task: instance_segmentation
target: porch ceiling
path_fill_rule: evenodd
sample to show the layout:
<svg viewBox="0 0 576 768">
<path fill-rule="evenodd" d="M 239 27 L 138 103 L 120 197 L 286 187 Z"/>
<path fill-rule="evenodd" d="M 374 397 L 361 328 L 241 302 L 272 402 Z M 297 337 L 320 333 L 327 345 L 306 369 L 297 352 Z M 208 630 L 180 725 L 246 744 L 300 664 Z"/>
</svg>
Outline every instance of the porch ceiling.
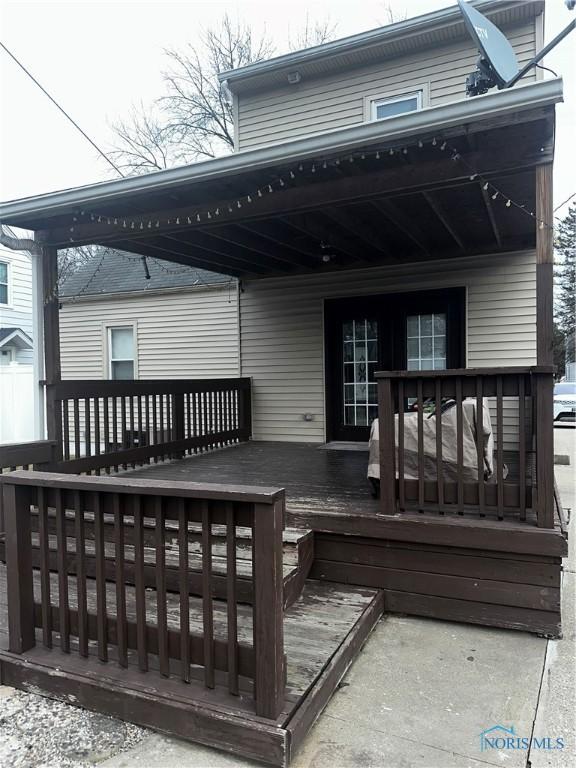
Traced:
<svg viewBox="0 0 576 768">
<path fill-rule="evenodd" d="M 166 186 L 135 178 L 71 191 L 66 206 L 54 194 L 42 205 L 7 204 L 0 213 L 3 222 L 35 229 L 38 241 L 61 248 L 93 243 L 241 277 L 251 277 L 353 268 L 512 250 L 535 246 L 535 221 L 528 213 L 535 208 L 535 167 L 553 159 L 555 97 L 548 102 L 474 117 L 470 112 L 467 122 L 424 122 L 399 132 L 385 131 L 379 126 L 361 126 L 356 142 L 338 142 L 335 133 L 317 139 L 305 152 L 273 150 L 279 158 L 266 163 L 258 161 L 263 149 L 201 164 L 210 170 L 230 163 L 230 173 L 209 173 Z M 459 105 L 463 115 L 488 98 L 495 104 L 511 98 L 510 92 L 500 92 Z M 517 89 L 526 92 L 543 87 L 542 83 Z M 508 198 L 525 207 L 526 212 L 513 204 L 506 206 Z M 441 107 L 421 111 L 440 115 Z M 386 123 L 400 126 L 399 118 Z"/>
</svg>

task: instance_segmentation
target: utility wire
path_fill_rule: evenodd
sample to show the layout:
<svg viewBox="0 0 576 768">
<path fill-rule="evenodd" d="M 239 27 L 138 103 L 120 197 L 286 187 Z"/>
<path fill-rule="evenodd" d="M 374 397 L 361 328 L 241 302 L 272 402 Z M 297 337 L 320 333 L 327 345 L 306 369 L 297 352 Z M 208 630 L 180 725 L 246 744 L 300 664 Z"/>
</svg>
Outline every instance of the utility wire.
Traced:
<svg viewBox="0 0 576 768">
<path fill-rule="evenodd" d="M 13 60 L 35 84 L 50 100 L 67 119 L 84 137 L 97 151 L 116 172 L 122 177 L 124 177 L 123 173 L 85 132 L 64 109 L 39 82 L 31 73 L 6 46 L 0 40 L 0 45 Z"/>
<path fill-rule="evenodd" d="M 565 200 L 560 204 L 554 208 L 554 213 L 557 211 L 569 202 L 576 196 L 576 192 L 574 192 Z"/>
</svg>

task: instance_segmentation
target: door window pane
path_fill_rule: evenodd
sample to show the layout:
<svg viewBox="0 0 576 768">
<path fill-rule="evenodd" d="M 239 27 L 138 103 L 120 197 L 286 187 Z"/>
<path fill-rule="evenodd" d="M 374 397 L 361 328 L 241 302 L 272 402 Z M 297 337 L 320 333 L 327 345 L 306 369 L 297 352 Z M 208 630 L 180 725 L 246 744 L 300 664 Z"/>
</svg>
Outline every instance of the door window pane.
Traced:
<svg viewBox="0 0 576 768">
<path fill-rule="evenodd" d="M 349 322 L 344 323 L 342 327 L 344 400 L 343 412 L 344 424 L 348 426 L 368 426 L 377 413 L 377 389 L 374 376 L 378 361 L 377 320 L 365 318 L 359 318 Z"/>
<path fill-rule="evenodd" d="M 407 334 L 407 370 L 438 370 L 446 368 L 446 313 L 430 313 L 408 316 L 406 328 Z"/>
</svg>

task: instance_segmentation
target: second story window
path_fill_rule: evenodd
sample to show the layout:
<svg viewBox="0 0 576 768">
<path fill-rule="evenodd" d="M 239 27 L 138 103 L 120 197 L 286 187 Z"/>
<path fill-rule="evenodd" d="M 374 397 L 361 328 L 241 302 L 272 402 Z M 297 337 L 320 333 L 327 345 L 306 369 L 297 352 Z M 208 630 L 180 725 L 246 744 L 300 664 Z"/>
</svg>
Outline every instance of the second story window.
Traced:
<svg viewBox="0 0 576 768">
<path fill-rule="evenodd" d="M 0 305 L 8 305 L 9 301 L 9 280 L 8 263 L 0 261 Z"/>
<path fill-rule="evenodd" d="M 110 379 L 135 379 L 135 368 L 136 360 L 135 351 L 136 347 L 135 340 L 135 331 L 134 326 L 108 327 L 108 356 L 109 366 L 108 375 Z"/>
<path fill-rule="evenodd" d="M 379 120 L 418 110 L 422 108 L 423 96 L 422 91 L 419 90 L 412 93 L 373 99 L 370 103 L 370 120 Z"/>
</svg>

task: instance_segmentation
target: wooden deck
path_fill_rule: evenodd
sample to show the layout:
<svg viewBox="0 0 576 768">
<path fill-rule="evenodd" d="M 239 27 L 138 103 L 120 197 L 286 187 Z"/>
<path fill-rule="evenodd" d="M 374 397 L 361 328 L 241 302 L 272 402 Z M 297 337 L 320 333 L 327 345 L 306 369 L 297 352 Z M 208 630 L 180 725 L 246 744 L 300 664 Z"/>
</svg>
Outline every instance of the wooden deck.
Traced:
<svg viewBox="0 0 576 768">
<path fill-rule="evenodd" d="M 152 465 L 131 471 L 130 475 L 154 479 L 196 481 L 236 485 L 271 486 L 285 489 L 288 514 L 297 516 L 311 513 L 348 516 L 353 515 L 375 516 L 379 510 L 378 501 L 373 498 L 367 476 L 368 451 L 355 450 L 327 450 L 317 444 L 303 443 L 251 441 L 219 450 L 196 455 L 182 460 Z"/>
<path fill-rule="evenodd" d="M 367 452 L 356 450 L 327 450 L 315 444 L 254 441 L 169 463 L 157 464 L 131 471 L 129 475 L 153 479 L 285 487 L 287 524 L 315 530 L 313 578 L 383 589 L 386 611 L 523 630 L 556 637 L 561 634 L 560 613 L 561 558 L 567 553 L 566 533 L 558 516 L 552 529 L 539 528 L 534 521 L 503 520 L 475 515 L 449 515 L 406 513 L 382 515 L 366 478 Z"/>
<path fill-rule="evenodd" d="M 8 652 L 6 567 L 0 564 L 0 661 L 3 682 L 80 704 L 87 708 L 102 711 L 190 739 L 279 765 L 287 764 L 311 725 L 318 716 L 346 670 L 382 613 L 382 593 L 373 589 L 308 581 L 301 596 L 284 616 L 284 645 L 287 662 L 285 705 L 275 723 L 256 717 L 247 680 L 238 697 L 230 695 L 223 683 L 209 690 L 193 678 L 189 684 L 161 676 L 154 656 L 150 661 L 150 670 L 145 676 L 138 670 L 136 653 L 130 652 L 127 670 L 113 663 L 103 664 L 97 659 L 97 642 L 90 641 L 88 659 L 77 654 L 77 643 L 72 642 L 70 654 L 48 649 L 41 646 L 41 632 L 37 630 L 37 645 L 20 656 Z M 248 606 L 239 606 L 239 640 L 249 642 L 252 634 L 252 614 Z M 178 595 L 167 593 L 168 628 L 176 631 L 181 623 Z M 226 603 L 214 600 L 215 639 L 226 637 Z M 190 604 L 190 627 L 193 631 L 202 627 L 202 601 L 191 599 Z M 135 589 L 128 587 L 126 591 L 128 620 L 134 620 L 136 615 Z M 150 591 L 147 602 L 147 622 L 153 626 L 156 616 L 155 592 Z M 95 610 L 96 593 L 94 581 L 89 579 L 86 584 L 89 610 Z M 76 609 L 76 578 L 68 577 L 70 608 Z M 115 610 L 115 585 L 107 583 L 108 609 Z M 35 599 L 40 601 L 40 577 L 36 571 L 34 582 Z M 53 573 L 51 580 L 52 592 L 57 605 L 58 577 Z M 54 653 L 58 655 L 58 675 L 54 671 Z M 54 645 L 57 650 L 59 639 L 55 634 Z"/>
</svg>

